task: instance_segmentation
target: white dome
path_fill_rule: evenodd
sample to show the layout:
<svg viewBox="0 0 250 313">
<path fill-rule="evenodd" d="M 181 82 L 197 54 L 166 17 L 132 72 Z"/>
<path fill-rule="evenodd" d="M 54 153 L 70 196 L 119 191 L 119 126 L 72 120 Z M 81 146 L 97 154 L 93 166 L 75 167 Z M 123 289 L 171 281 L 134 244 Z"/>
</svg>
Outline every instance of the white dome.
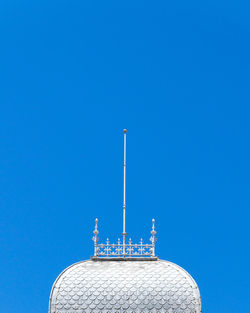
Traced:
<svg viewBox="0 0 250 313">
<path fill-rule="evenodd" d="M 170 262 L 161 260 L 153 261 L 140 261 L 136 260 L 132 261 L 95 261 L 91 260 L 77 263 L 69 267 L 61 273 L 53 285 L 50 298 L 49 313 L 113 313 L 135 312 L 152 313 L 201 313 L 201 303 L 199 291 L 195 282 L 189 274 L 180 267 Z"/>
</svg>

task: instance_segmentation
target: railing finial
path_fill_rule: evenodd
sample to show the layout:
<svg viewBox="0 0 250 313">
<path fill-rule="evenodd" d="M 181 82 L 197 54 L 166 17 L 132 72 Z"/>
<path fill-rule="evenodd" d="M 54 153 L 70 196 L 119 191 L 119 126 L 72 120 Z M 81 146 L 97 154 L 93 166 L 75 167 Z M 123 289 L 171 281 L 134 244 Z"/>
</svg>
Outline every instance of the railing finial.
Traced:
<svg viewBox="0 0 250 313">
<path fill-rule="evenodd" d="M 152 219 L 152 226 L 151 235 L 152 235 L 150 239 L 150 240 L 152 244 L 152 256 L 155 256 L 155 245 L 156 239 L 155 234 L 156 236 L 155 225 L 155 221 L 156 220 Z"/>
<path fill-rule="evenodd" d="M 94 233 L 94 237 L 92 238 L 94 242 L 94 256 L 97 256 L 98 254 L 98 250 L 97 243 L 99 239 L 98 236 L 99 231 L 98 230 L 98 220 L 96 217 L 95 222 L 95 228 L 93 232 Z"/>
</svg>

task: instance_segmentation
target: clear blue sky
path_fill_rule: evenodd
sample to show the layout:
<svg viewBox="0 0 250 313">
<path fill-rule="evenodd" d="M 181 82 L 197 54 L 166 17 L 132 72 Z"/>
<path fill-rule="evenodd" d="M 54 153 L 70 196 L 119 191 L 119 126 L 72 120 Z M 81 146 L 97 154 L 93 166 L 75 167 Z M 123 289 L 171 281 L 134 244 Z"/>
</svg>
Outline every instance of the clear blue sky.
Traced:
<svg viewBox="0 0 250 313">
<path fill-rule="evenodd" d="M 202 293 L 203 313 L 249 313 L 250 263 L 249 209 L 250 167 L 249 129 L 250 97 L 250 8 L 249 1 L 102 1 L 70 1 L 60 0 L 26 1 L 2 0 L 0 4 L 0 197 L 0 264 L 1 268 L 0 287 L 0 311 L 4 313 L 47 313 L 50 289 L 57 276 L 64 268 L 93 254 L 92 234 L 95 216 L 99 218 L 100 236 L 103 240 L 108 236 L 114 241 L 122 231 L 122 190 L 123 128 L 128 128 L 127 177 L 127 230 L 134 240 L 149 238 L 152 217 L 156 218 L 157 253 L 161 258 L 174 262 L 185 268 L 196 280 Z"/>
</svg>

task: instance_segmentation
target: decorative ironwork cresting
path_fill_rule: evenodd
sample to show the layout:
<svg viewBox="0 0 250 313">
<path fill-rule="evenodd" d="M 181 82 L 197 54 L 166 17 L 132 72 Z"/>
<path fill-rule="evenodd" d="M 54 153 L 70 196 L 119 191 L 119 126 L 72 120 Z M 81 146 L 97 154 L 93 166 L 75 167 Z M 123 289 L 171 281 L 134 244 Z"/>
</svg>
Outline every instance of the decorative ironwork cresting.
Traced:
<svg viewBox="0 0 250 313">
<path fill-rule="evenodd" d="M 142 238 L 139 243 L 133 243 L 130 237 L 127 243 L 121 242 L 119 237 L 116 243 L 111 243 L 107 237 L 106 243 L 98 243 L 99 238 L 98 237 L 98 221 L 96 218 L 95 223 L 95 228 L 93 232 L 94 234 L 93 238 L 94 244 L 94 258 L 129 258 L 127 257 L 134 258 L 155 258 L 155 245 L 156 239 L 155 235 L 156 233 L 154 224 L 155 222 L 153 218 L 152 223 L 152 228 L 151 232 L 150 243 L 144 243 Z"/>
<path fill-rule="evenodd" d="M 93 259 L 98 259 L 123 258 L 139 258 L 156 259 L 155 254 L 156 233 L 155 228 L 155 219 L 152 220 L 152 228 L 151 232 L 150 243 L 144 243 L 142 238 L 139 243 L 132 243 L 131 237 L 127 243 L 126 238 L 127 234 L 126 233 L 126 135 L 127 131 L 128 130 L 124 129 L 124 162 L 123 167 L 124 171 L 123 174 L 124 178 L 123 185 L 123 222 L 122 243 L 120 237 L 116 243 L 111 243 L 107 237 L 106 243 L 98 243 L 99 240 L 98 235 L 98 219 L 95 220 L 95 226 L 93 239 L 94 243 L 94 255 Z"/>
</svg>

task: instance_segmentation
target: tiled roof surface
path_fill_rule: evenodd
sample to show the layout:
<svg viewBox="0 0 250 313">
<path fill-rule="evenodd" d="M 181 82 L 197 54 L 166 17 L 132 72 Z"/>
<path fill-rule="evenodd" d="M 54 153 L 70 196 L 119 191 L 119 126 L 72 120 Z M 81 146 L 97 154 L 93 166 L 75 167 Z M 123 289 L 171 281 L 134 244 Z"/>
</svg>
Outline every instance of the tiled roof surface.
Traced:
<svg viewBox="0 0 250 313">
<path fill-rule="evenodd" d="M 49 313 L 126 313 L 124 312 L 133 313 L 201 313 L 201 304 L 199 291 L 195 282 L 188 273 L 178 266 L 172 263 L 165 261 L 159 260 L 157 261 L 84 261 L 73 265 L 66 269 L 57 279 L 53 286 L 51 293 L 49 309 Z"/>
</svg>

